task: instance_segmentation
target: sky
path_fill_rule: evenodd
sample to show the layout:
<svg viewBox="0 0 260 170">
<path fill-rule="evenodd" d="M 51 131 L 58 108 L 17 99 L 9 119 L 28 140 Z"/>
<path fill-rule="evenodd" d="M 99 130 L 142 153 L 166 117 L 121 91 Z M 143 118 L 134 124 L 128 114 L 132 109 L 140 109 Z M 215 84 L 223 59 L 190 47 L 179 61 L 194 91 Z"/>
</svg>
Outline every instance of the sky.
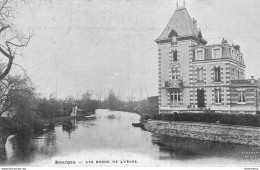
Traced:
<svg viewBox="0 0 260 170">
<path fill-rule="evenodd" d="M 29 29 L 33 31 L 34 36 L 27 47 L 23 49 L 24 56 L 15 58 L 15 62 L 27 69 L 27 75 L 31 78 L 33 85 L 41 95 L 47 97 L 51 94 L 57 95 L 58 98 L 65 98 L 70 95 L 78 99 L 85 91 L 92 91 L 103 95 L 111 89 L 120 94 L 120 97 L 126 99 L 127 96 L 134 96 L 136 100 L 149 96 L 158 95 L 157 45 L 154 41 L 162 32 L 176 9 L 176 0 L 54 0 L 50 2 L 43 0 L 35 0 L 26 5 L 22 5 L 18 7 L 19 14 L 16 19 L 17 28 L 26 32 Z M 204 37 L 210 44 L 217 41 L 223 37 L 227 38 L 240 45 L 243 53 L 246 66 L 246 79 L 251 76 L 260 77 L 260 9 L 260 0 L 186 0 L 185 5 L 191 17 L 196 19 Z M 183 6 L 183 0 L 178 1 L 179 6 Z M 13 72 L 20 69 L 16 67 Z"/>
</svg>

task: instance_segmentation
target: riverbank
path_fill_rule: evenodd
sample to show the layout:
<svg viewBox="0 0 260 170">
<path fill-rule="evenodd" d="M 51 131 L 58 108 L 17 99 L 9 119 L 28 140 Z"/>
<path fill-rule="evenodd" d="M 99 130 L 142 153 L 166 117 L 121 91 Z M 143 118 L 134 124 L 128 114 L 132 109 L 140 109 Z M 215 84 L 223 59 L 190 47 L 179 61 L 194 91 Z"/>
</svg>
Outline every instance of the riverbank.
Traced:
<svg viewBox="0 0 260 170">
<path fill-rule="evenodd" d="M 0 150 L 2 150 L 1 148 L 4 148 L 5 146 L 6 141 L 9 136 L 13 133 L 14 133 L 15 129 L 15 128 L 14 124 L 12 120 L 9 120 L 4 118 L 0 118 L 0 146 Z M 0 154 L 2 154 L 1 152 Z"/>
<path fill-rule="evenodd" d="M 6 147 L 5 146 L 5 144 L 8 137 L 13 134 L 16 133 L 16 124 L 12 119 L 6 118 L 0 118 L 0 148 Z M 89 116 L 95 114 L 95 112 L 89 112 L 87 113 L 82 115 L 74 116 L 58 117 L 45 119 L 41 119 L 39 120 L 39 124 L 36 130 L 41 130 L 47 126 L 48 128 L 48 125 L 62 124 L 64 122 L 75 119 L 80 119 L 86 117 L 84 116 Z M 31 133 L 31 131 L 27 132 L 30 133 Z"/>
<path fill-rule="evenodd" d="M 74 116 L 58 117 L 53 118 L 43 119 L 40 120 L 41 124 L 45 125 L 48 124 L 60 124 L 67 121 L 75 119 L 82 118 L 86 116 L 89 116 L 95 114 L 95 112 L 88 112 L 88 113 L 81 115 Z"/>
<path fill-rule="evenodd" d="M 256 127 L 242 126 L 237 126 L 217 124 L 204 123 L 184 122 L 165 121 L 157 120 L 147 120 L 144 124 L 144 128 L 148 131 L 158 134 L 186 138 L 192 138 L 194 139 L 205 140 L 223 142 L 241 144 L 257 146 L 260 146 L 260 137 L 259 139 L 260 128 Z"/>
</svg>

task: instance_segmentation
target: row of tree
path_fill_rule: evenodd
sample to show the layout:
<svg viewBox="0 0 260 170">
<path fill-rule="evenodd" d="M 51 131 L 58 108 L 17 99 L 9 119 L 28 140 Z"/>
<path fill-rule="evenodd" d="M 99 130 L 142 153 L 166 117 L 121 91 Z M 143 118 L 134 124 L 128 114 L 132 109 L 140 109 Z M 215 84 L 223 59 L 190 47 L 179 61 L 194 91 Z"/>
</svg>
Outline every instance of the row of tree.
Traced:
<svg viewBox="0 0 260 170">
<path fill-rule="evenodd" d="M 95 111 L 95 109 L 100 108 L 100 102 L 96 100 L 91 100 L 91 94 L 87 92 L 83 94 L 81 98 L 76 100 L 71 97 L 67 97 L 66 99 L 57 99 L 51 96 L 48 98 L 43 98 L 36 93 L 30 82 L 28 78 L 26 77 L 15 75 L 16 76 L 7 75 L 4 79 L 0 81 L 0 117 L 9 117 L 13 120 L 16 125 L 18 130 L 25 131 L 29 131 L 36 128 L 41 124 L 42 120 L 51 119 L 55 117 L 68 116 L 72 113 L 72 106 L 76 104 L 79 108 L 81 110 L 81 114 L 87 113 L 91 111 Z"/>
<path fill-rule="evenodd" d="M 143 100 L 136 101 L 132 100 L 126 101 L 120 100 L 119 96 L 118 96 L 111 90 L 109 93 L 108 97 L 103 101 L 101 103 L 101 107 L 107 109 L 123 111 L 141 113 L 157 113 L 158 111 L 158 97 L 151 97 Z M 153 99 L 155 98 L 155 100 Z"/>
</svg>

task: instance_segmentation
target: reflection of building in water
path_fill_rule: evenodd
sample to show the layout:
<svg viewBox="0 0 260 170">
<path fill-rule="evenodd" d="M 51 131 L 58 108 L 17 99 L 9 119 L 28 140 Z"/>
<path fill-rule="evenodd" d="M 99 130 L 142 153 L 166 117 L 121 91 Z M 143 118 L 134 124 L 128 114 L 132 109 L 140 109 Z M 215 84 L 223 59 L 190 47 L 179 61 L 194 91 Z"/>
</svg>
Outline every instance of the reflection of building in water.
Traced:
<svg viewBox="0 0 260 170">
<path fill-rule="evenodd" d="M 201 30 L 197 28 L 197 21 L 191 18 L 184 6 L 175 10 L 174 14 L 160 36 L 155 41 L 158 46 L 159 86 L 159 107 L 160 113 L 171 113 L 178 111 L 196 110 L 201 111 L 209 109 L 227 113 L 256 113 L 259 109 L 260 88 L 258 79 L 245 79 L 245 65 L 242 52 L 239 45 L 235 45 L 224 38 L 216 44 L 206 45 L 207 41 L 203 38 Z"/>
<path fill-rule="evenodd" d="M 76 128 L 76 119 L 72 119 L 74 120 L 67 121 L 62 124 L 62 130 L 67 131 L 69 134 L 69 138 L 71 133 L 71 132 L 75 130 Z"/>
</svg>

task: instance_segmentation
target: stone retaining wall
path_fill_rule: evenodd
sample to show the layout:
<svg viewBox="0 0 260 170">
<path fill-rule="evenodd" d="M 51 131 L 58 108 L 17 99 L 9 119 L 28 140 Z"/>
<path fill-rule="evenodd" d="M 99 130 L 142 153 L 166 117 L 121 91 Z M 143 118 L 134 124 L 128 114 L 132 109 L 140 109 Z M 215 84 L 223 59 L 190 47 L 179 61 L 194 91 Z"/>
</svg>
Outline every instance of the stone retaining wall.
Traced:
<svg viewBox="0 0 260 170">
<path fill-rule="evenodd" d="M 190 138 L 198 139 L 203 140 L 209 140 L 213 141 L 226 142 L 242 144 L 260 146 L 260 128 L 251 127 L 237 126 L 232 126 L 228 125 L 199 123 L 187 122 L 180 122 L 153 120 L 149 120 L 144 124 L 144 128 L 149 131 L 154 133 L 167 135 L 172 136 Z"/>
</svg>

